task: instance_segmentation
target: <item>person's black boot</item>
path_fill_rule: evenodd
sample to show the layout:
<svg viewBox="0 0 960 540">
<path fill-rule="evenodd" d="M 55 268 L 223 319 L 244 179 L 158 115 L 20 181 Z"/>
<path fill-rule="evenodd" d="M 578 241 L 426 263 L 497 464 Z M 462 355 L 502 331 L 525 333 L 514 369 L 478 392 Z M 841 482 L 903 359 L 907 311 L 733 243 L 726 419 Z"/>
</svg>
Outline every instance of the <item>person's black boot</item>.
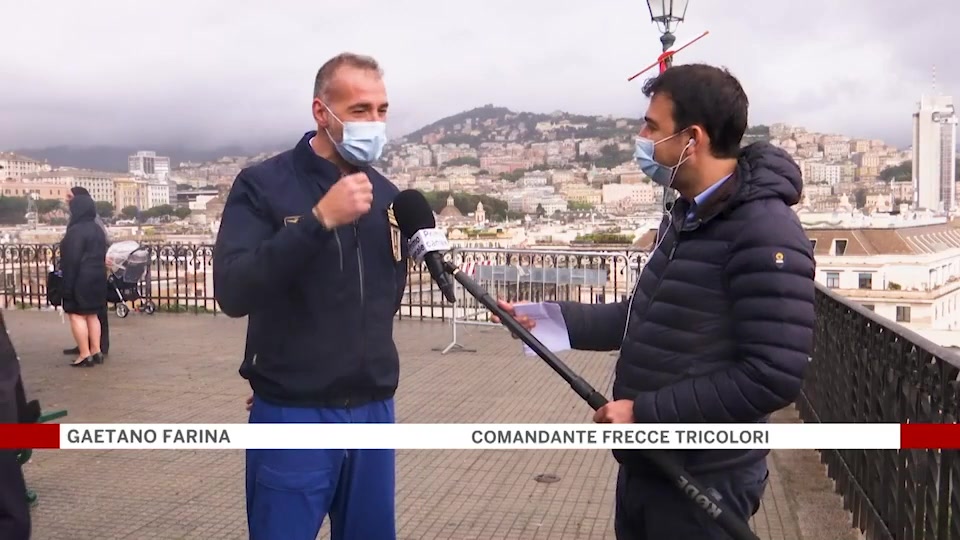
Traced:
<svg viewBox="0 0 960 540">
<path fill-rule="evenodd" d="M 77 347 L 73 347 L 75 348 L 65 349 L 63 350 L 63 354 L 66 355 L 79 355 L 79 348 Z"/>
</svg>

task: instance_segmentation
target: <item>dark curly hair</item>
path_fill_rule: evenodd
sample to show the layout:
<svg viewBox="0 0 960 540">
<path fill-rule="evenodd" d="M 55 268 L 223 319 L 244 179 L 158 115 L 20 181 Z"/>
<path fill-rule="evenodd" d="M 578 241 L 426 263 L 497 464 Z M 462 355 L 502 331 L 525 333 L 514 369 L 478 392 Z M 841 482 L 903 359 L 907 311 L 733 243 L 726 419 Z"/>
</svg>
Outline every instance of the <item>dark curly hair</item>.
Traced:
<svg viewBox="0 0 960 540">
<path fill-rule="evenodd" d="M 644 95 L 649 98 L 656 93 L 669 97 L 673 104 L 673 117 L 677 132 L 695 125 L 701 126 L 710 138 L 711 154 L 718 158 L 734 158 L 738 156 L 741 142 L 747 128 L 749 101 L 738 80 L 727 70 L 704 64 L 685 64 L 668 68 L 658 76 L 647 81 L 643 88 Z"/>
</svg>

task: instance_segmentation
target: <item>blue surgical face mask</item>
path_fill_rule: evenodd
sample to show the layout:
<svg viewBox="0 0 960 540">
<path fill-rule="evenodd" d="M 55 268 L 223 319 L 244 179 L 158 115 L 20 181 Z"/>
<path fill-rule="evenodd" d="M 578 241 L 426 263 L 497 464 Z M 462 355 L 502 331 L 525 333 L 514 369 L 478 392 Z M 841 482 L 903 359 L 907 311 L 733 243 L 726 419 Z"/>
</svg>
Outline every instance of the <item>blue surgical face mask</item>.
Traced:
<svg viewBox="0 0 960 540">
<path fill-rule="evenodd" d="M 386 141 L 386 123 L 377 121 L 349 122 L 343 122 L 324 104 L 330 114 L 343 125 L 343 134 L 342 141 L 338 142 L 334 140 L 329 130 L 325 130 L 343 159 L 356 166 L 368 166 L 375 162 L 381 157 Z"/>
<path fill-rule="evenodd" d="M 657 184 L 669 188 L 672 184 L 678 168 L 687 160 L 683 155 L 675 166 L 666 166 L 661 164 L 654 159 L 654 154 L 655 146 L 678 135 L 681 131 L 655 142 L 649 139 L 642 137 L 637 137 L 635 154 L 634 156 L 641 170 Z M 684 152 L 692 144 L 693 140 L 692 138 L 684 148 Z"/>
</svg>

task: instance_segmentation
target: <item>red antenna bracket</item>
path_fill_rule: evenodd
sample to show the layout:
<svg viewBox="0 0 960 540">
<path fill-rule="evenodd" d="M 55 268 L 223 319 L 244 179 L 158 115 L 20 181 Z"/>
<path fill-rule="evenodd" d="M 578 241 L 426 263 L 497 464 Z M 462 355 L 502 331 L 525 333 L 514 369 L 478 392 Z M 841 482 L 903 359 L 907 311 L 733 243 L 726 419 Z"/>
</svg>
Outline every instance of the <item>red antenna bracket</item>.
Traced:
<svg viewBox="0 0 960 540">
<path fill-rule="evenodd" d="M 675 50 L 669 50 L 664 52 L 658 57 L 657 61 L 627 79 L 628 82 L 633 80 L 642 74 L 654 67 L 659 65 L 661 74 L 668 68 L 667 61 L 677 53 L 709 34 L 709 31 L 705 31 L 699 36 Z"/>
</svg>

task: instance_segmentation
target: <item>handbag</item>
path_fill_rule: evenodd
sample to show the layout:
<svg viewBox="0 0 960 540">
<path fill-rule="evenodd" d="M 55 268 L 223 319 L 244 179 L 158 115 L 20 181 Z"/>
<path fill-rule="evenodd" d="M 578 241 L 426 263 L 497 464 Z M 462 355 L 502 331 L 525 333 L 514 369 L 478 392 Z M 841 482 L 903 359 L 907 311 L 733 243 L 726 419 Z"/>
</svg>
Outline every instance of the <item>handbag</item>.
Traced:
<svg viewBox="0 0 960 540">
<path fill-rule="evenodd" d="M 63 279 L 61 270 L 48 272 L 46 286 L 46 297 L 49 304 L 53 306 L 61 306 L 63 298 Z"/>
</svg>

